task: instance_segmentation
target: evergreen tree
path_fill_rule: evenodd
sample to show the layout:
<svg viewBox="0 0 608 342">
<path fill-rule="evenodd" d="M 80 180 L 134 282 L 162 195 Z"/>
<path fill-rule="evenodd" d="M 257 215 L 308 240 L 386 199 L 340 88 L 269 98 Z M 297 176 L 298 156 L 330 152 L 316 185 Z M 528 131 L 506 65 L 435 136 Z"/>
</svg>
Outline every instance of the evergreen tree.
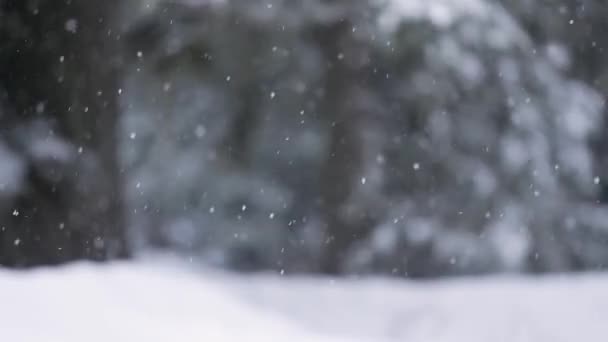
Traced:
<svg viewBox="0 0 608 342">
<path fill-rule="evenodd" d="M 58 263 L 81 258 L 100 260 L 127 254 L 123 216 L 122 183 L 117 155 L 118 149 L 116 131 L 119 113 L 117 99 L 120 95 L 119 70 L 121 62 L 119 51 L 120 28 L 115 21 L 120 1 L 104 1 L 100 2 L 78 1 L 30 0 L 24 1 L 2 0 L 0 4 L 0 120 L 2 124 L 0 136 L 0 163 L 4 171 L 0 172 L 0 264 L 11 266 L 26 266 Z"/>
</svg>

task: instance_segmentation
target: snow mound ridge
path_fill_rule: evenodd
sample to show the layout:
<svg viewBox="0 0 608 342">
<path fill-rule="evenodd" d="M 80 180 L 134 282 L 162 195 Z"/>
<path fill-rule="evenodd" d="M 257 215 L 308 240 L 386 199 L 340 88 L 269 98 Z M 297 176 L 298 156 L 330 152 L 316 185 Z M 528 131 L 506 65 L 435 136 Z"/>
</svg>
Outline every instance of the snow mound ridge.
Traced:
<svg viewBox="0 0 608 342">
<path fill-rule="evenodd" d="M 148 263 L 137 262 L 103 266 L 82 264 L 56 269 L 48 269 L 29 272 L 0 271 L 0 325 L 3 337 L 8 341 L 148 341 L 401 341 L 425 342 L 548 341 L 605 341 L 605 319 L 608 315 L 608 277 L 603 275 L 558 276 L 532 279 L 504 277 L 426 282 L 412 282 L 383 279 L 337 280 L 318 278 L 283 278 L 273 275 L 243 276 L 190 268 L 170 263 Z"/>
</svg>

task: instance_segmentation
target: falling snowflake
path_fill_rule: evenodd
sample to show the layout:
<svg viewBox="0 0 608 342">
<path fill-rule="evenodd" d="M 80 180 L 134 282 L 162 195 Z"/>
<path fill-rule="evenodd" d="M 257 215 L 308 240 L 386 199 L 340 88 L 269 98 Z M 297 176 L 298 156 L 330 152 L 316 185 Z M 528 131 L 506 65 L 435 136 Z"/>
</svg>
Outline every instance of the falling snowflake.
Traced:
<svg viewBox="0 0 608 342">
<path fill-rule="evenodd" d="M 78 21 L 75 19 L 71 18 L 66 21 L 64 26 L 65 30 L 71 33 L 76 33 L 78 29 Z"/>
</svg>

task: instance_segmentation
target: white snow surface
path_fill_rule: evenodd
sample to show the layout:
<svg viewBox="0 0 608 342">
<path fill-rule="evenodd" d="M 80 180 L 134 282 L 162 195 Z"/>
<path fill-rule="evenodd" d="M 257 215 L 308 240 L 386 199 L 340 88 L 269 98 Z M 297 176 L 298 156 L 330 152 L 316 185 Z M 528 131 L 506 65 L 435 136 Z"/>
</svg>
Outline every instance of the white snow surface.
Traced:
<svg viewBox="0 0 608 342">
<path fill-rule="evenodd" d="M 534 278 L 500 277 L 418 282 L 377 278 L 332 280 L 327 278 L 282 277 L 275 275 L 235 275 L 173 262 L 155 260 L 105 265 L 77 264 L 61 268 L 30 271 L 0 271 L 0 333 L 4 341 L 87 342 L 156 341 L 327 341 L 500 342 L 606 341 L 608 330 L 608 275 L 577 275 Z"/>
</svg>

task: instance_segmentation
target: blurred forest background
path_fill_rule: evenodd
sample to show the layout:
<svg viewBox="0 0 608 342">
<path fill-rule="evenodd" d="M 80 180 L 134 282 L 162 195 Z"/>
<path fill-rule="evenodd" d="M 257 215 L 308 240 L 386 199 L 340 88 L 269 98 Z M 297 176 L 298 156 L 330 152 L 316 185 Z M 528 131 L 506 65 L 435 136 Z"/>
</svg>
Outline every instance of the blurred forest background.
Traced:
<svg viewBox="0 0 608 342">
<path fill-rule="evenodd" d="M 0 0 L 0 265 L 15 267 L 56 264 L 77 259 L 103 260 L 128 257 L 151 248 L 168 250 L 190 258 L 241 271 L 276 270 L 283 273 L 378 274 L 419 277 L 496 272 L 537 272 L 604 269 L 608 264 L 608 114 L 604 103 L 608 87 L 608 60 L 605 56 L 608 4 L 599 0 L 375 0 L 188 0 L 170 1 Z"/>
</svg>

